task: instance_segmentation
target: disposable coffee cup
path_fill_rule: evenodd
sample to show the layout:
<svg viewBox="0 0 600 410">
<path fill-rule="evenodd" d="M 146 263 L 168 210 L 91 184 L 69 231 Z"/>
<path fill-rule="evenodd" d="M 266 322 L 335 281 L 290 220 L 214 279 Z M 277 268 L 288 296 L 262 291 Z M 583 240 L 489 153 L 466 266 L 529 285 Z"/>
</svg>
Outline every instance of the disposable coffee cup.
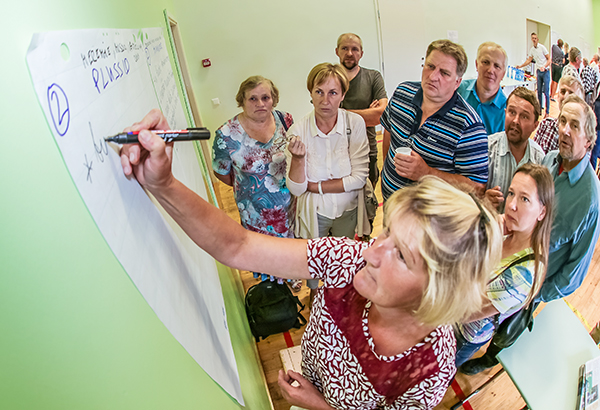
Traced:
<svg viewBox="0 0 600 410">
<path fill-rule="evenodd" d="M 411 154 L 412 150 L 410 147 L 400 147 L 395 150 L 395 152 L 396 154 L 409 155 Z"/>
</svg>

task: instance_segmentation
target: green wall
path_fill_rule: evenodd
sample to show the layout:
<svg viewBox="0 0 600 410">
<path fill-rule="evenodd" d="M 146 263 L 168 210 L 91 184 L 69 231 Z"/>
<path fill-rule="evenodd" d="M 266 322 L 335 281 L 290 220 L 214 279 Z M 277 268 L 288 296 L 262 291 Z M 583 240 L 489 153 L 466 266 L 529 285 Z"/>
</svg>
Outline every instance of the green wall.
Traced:
<svg viewBox="0 0 600 410">
<path fill-rule="evenodd" d="M 0 244 L 0 409 L 237 409 L 241 407 L 210 379 L 165 328 L 136 289 L 103 239 L 71 180 L 37 101 L 26 64 L 26 53 L 33 32 L 90 28 L 134 28 L 164 26 L 162 10 L 172 8 L 171 0 L 106 0 L 99 2 L 56 0 L 5 1 L 2 50 L 0 107 L 3 123 L 1 159 Z M 232 279 L 227 268 L 219 267 L 231 333 L 245 400 L 249 409 L 266 409 L 270 406 L 260 373 L 252 337 L 245 321 L 240 284 Z"/>
<path fill-rule="evenodd" d="M 592 54 L 597 53 L 600 46 L 600 28 L 596 28 L 596 26 L 600 26 L 600 0 L 592 0 L 593 21 L 594 23 L 594 43 L 591 48 Z"/>
</svg>

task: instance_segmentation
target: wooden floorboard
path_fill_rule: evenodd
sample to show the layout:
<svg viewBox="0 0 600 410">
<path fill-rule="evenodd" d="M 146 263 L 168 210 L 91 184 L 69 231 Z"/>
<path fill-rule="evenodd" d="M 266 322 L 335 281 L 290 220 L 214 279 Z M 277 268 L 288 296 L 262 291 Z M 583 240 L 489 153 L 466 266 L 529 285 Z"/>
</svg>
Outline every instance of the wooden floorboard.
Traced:
<svg viewBox="0 0 600 410">
<path fill-rule="evenodd" d="M 506 373 L 504 373 L 486 387 L 468 402 L 474 410 L 521 410 L 525 404 L 518 391 Z M 600 309 L 598 305 L 600 301 L 600 253 L 596 244 L 596 250 L 594 254 L 589 272 L 582 286 L 573 294 L 565 299 L 581 314 L 583 321 L 592 326 L 600 320 Z M 257 344 L 271 396 L 275 410 L 287 410 L 290 406 L 282 397 L 277 382 L 277 375 L 282 366 L 278 351 L 287 347 L 284 337 L 280 334 L 271 336 Z M 499 364 L 494 368 L 474 376 L 468 376 L 458 373 L 456 379 L 464 394 L 468 395 L 496 374 L 502 368 Z M 233 197 L 231 188 L 220 182 L 216 188 L 220 190 L 224 210 L 234 219 L 239 222 L 239 216 Z M 459 399 L 450 387 L 441 403 L 434 410 L 450 409 Z M 245 290 L 259 282 L 248 272 L 240 271 Z M 380 209 L 375 220 L 373 236 L 377 235 L 382 230 L 382 209 Z M 299 345 L 304 329 L 294 330 L 290 331 L 294 345 Z M 308 301 L 308 292 L 305 287 L 297 294 L 306 306 Z M 379 164 L 380 170 L 382 165 L 381 142 L 379 142 Z M 382 201 L 380 184 L 377 184 L 376 192 L 381 203 Z M 551 113 L 555 117 L 558 110 L 552 102 Z M 303 312 L 308 320 L 308 306 Z"/>
</svg>

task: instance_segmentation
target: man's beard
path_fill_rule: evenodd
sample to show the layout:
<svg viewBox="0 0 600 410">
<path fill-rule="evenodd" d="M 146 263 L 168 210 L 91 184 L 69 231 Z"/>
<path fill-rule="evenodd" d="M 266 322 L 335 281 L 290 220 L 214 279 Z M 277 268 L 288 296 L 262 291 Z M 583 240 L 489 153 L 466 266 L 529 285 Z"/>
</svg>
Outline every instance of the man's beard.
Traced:
<svg viewBox="0 0 600 410">
<path fill-rule="evenodd" d="M 348 70 L 351 70 L 357 66 L 357 62 L 353 61 L 344 61 L 343 63 L 344 67 Z"/>
</svg>

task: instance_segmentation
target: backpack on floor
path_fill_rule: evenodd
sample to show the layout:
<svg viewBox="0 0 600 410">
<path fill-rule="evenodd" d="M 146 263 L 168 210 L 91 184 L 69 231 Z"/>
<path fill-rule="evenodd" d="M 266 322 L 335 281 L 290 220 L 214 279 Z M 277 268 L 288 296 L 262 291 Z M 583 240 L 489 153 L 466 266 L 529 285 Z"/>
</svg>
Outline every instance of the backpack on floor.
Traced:
<svg viewBox="0 0 600 410">
<path fill-rule="evenodd" d="M 261 338 L 264 339 L 270 335 L 284 332 L 294 328 L 299 328 L 307 323 L 301 312 L 304 308 L 297 296 L 293 295 L 287 284 L 280 284 L 273 282 L 267 280 L 251 287 L 247 292 L 245 299 L 245 306 L 246 312 L 252 333 L 258 343 Z"/>
</svg>

